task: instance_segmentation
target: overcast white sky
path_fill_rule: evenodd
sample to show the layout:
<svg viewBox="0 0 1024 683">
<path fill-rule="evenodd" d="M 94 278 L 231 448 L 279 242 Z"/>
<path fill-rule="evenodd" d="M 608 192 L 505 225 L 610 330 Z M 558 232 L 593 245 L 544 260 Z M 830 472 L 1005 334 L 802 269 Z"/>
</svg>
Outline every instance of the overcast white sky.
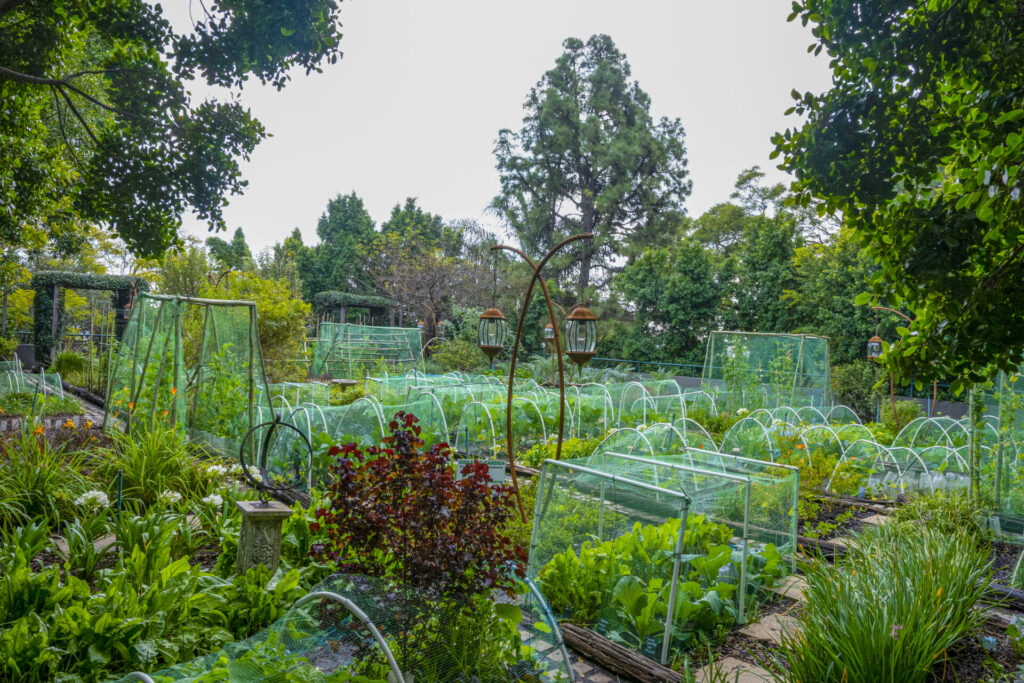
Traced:
<svg viewBox="0 0 1024 683">
<path fill-rule="evenodd" d="M 250 183 L 244 195 L 232 198 L 225 214 L 231 230 L 241 226 L 255 251 L 279 241 L 294 227 L 300 228 L 307 243 L 315 242 L 315 226 L 330 197 L 355 190 L 379 225 L 405 196 L 417 196 L 420 206 L 447 219 L 474 218 L 499 230 L 500 226 L 484 210 L 499 188 L 492 147 L 499 128 L 520 128 L 526 93 L 553 64 L 566 37 L 608 33 L 630 62 L 634 78 L 651 97 L 653 117 L 679 117 L 684 125 L 693 192 L 686 205 L 694 217 L 715 204 L 727 200 L 738 172 L 757 163 L 775 180 L 786 180 L 769 159 L 771 134 L 798 122 L 782 113 L 791 105 L 790 90 L 821 92 L 830 85 L 827 59 L 806 54 L 813 37 L 798 22 L 786 23 L 790 0 L 614 0 L 523 0 L 499 3 L 491 0 L 343 0 L 343 57 L 338 63 L 306 78 L 300 71 L 283 91 L 252 85 L 241 96 L 273 136 L 262 143 L 243 170 Z M 206 227 L 188 217 L 185 231 L 206 238 Z M 182 3 L 164 3 L 176 24 L 183 20 Z"/>
</svg>

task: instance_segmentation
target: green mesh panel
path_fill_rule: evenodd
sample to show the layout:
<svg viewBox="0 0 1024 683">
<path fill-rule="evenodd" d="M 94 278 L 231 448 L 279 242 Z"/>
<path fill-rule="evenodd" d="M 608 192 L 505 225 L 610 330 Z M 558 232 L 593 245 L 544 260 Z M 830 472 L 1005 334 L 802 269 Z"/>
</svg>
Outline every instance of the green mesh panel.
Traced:
<svg viewBox="0 0 1024 683">
<path fill-rule="evenodd" d="M 774 334 L 715 331 L 709 337 L 702 377 L 702 390 L 718 395 L 718 409 L 733 412 L 740 408 L 751 410 L 762 407 L 803 406 L 831 407 L 832 403 L 829 378 L 830 365 L 827 339 L 808 335 Z"/>
<path fill-rule="evenodd" d="M 687 549 L 680 531 L 687 517 L 688 503 L 686 495 L 590 468 L 578 463 L 551 460 L 544 462 L 537 489 L 528 573 L 537 582 L 556 615 L 591 628 L 652 658 L 663 661 L 666 621 L 675 622 L 675 611 L 665 620 L 673 578 L 687 577 L 689 570 L 684 559 Z M 641 601 L 651 605 L 646 618 L 642 616 Z M 635 615 L 632 620 L 623 613 Z"/>
<path fill-rule="evenodd" d="M 254 304 L 236 303 L 221 304 L 183 298 L 141 294 L 137 299 L 110 371 L 105 426 L 130 429 L 133 424 L 162 420 L 185 427 L 192 438 L 230 457 L 237 457 L 244 434 L 260 421 L 272 417 L 270 395 L 264 375 Z"/>
<path fill-rule="evenodd" d="M 136 299 L 109 374 L 104 424 L 108 427 L 116 425 L 128 430 L 135 423 L 147 424 L 158 419 L 185 426 L 187 418 L 186 399 L 188 393 L 182 339 L 183 302 L 177 300 L 153 296 L 142 293 Z"/>
<path fill-rule="evenodd" d="M 417 328 L 383 327 L 358 325 L 346 323 L 321 323 L 310 371 L 311 375 L 319 377 L 344 377 L 361 375 L 382 365 L 390 369 L 408 369 L 416 366 L 421 359 L 421 333 Z"/>
</svg>

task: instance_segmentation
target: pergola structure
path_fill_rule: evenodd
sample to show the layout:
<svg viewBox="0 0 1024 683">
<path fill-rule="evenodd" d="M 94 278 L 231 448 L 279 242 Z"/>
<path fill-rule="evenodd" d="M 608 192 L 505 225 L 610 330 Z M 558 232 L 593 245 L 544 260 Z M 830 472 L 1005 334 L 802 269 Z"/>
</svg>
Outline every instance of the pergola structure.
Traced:
<svg viewBox="0 0 1024 683">
<path fill-rule="evenodd" d="M 111 290 L 111 305 L 115 315 L 114 334 L 120 340 L 128 321 L 133 300 L 136 294 L 148 291 L 150 285 L 144 278 L 137 276 L 124 276 L 56 271 L 41 271 L 33 274 L 31 284 L 35 292 L 33 304 L 34 317 L 33 332 L 36 362 L 46 365 L 58 349 L 65 325 L 64 306 L 64 289 Z"/>
<path fill-rule="evenodd" d="M 346 323 L 349 309 L 363 309 L 369 311 L 370 325 L 383 325 L 385 314 L 389 315 L 387 325 L 403 327 L 403 311 L 394 300 L 382 296 L 336 291 L 323 291 L 313 296 L 313 307 L 320 322 Z"/>
</svg>

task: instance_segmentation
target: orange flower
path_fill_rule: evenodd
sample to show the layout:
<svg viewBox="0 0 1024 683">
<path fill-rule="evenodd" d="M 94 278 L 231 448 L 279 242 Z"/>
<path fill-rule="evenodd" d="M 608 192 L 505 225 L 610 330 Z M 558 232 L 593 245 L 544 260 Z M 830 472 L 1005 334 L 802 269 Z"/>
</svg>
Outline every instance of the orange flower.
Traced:
<svg viewBox="0 0 1024 683">
<path fill-rule="evenodd" d="M 34 435 L 39 435 L 43 433 L 44 428 L 42 424 L 39 424 L 34 431 Z"/>
<path fill-rule="evenodd" d="M 176 395 L 176 387 L 171 387 L 170 390 L 171 395 L 174 396 Z"/>
<path fill-rule="evenodd" d="M 167 410 L 163 410 L 161 414 L 161 417 L 167 417 L 168 413 L 168 411 Z"/>
<path fill-rule="evenodd" d="M 129 410 L 134 410 L 135 406 L 135 403 L 133 402 L 129 402 L 128 406 L 129 408 Z"/>
<path fill-rule="evenodd" d="M 65 422 L 63 426 L 66 428 L 71 429 L 75 427 L 74 423 L 70 418 L 65 421 Z"/>
<path fill-rule="evenodd" d="M 93 426 L 93 422 L 91 420 L 87 420 L 85 424 L 86 429 L 87 428 L 91 428 Z"/>
<path fill-rule="evenodd" d="M 797 444 L 796 447 L 798 449 L 803 449 L 806 447 L 802 444 Z"/>
</svg>

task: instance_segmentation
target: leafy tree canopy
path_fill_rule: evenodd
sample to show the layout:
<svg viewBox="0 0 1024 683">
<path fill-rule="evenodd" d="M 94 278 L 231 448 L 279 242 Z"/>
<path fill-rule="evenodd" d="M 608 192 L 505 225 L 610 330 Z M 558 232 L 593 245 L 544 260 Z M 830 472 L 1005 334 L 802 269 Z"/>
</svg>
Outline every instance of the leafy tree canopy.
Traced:
<svg viewBox="0 0 1024 683">
<path fill-rule="evenodd" d="M 245 185 L 239 165 L 265 135 L 264 127 L 233 97 L 250 77 L 282 88 L 296 66 L 309 72 L 340 58 L 337 0 L 237 0 L 202 2 L 191 33 L 175 33 L 158 5 L 138 0 L 0 0 L 0 100 L 5 104 L 0 123 L 0 237 L 5 244 L 25 246 L 74 233 L 82 220 L 110 227 L 136 255 L 155 256 L 176 240 L 182 214 L 190 209 L 214 230 L 225 229 L 222 211 L 228 195 L 240 193 Z M 224 99 L 193 100 L 185 85 L 192 78 L 229 89 Z"/>
<path fill-rule="evenodd" d="M 628 258 L 638 256 L 644 246 L 666 245 L 678 231 L 684 202 L 690 191 L 681 121 L 663 118 L 655 124 L 650 115 L 650 98 L 631 77 L 629 64 L 608 35 L 595 35 L 585 42 L 571 37 L 563 43 L 564 52 L 528 95 L 524 106 L 526 113 L 521 131 L 500 130 L 495 151 L 502 190 L 491 206 L 514 229 L 523 248 L 530 256 L 542 256 L 554 244 L 573 233 L 592 232 L 596 237 L 572 250 L 573 255 L 553 262 L 551 272 L 562 285 L 575 274 L 577 295 L 582 299 L 589 286 L 603 287 Z M 591 269 L 599 273 L 595 282 L 591 282 Z"/>
<path fill-rule="evenodd" d="M 890 367 L 902 376 L 925 380 L 944 374 L 954 376 L 956 388 L 981 380 L 993 367 L 1008 369 L 1024 360 L 1021 333 L 1024 328 L 1024 204 L 1021 200 L 1024 160 L 1024 15 L 1019 1 L 963 2 L 956 0 L 797 0 L 791 18 L 811 25 L 816 41 L 809 49 L 829 54 L 834 88 L 820 95 L 795 93 L 793 111 L 806 117 L 805 125 L 774 137 L 782 168 L 794 173 L 800 205 L 822 200 L 821 212 L 841 215 L 879 267 L 872 280 L 873 296 L 912 310 L 917 319 L 903 334 L 897 351 L 886 354 Z"/>
<path fill-rule="evenodd" d="M 375 238 L 374 222 L 367 211 L 361 198 L 353 192 L 346 195 L 339 194 L 328 202 L 327 208 L 318 221 L 316 230 L 321 243 L 311 248 L 303 246 L 301 236 L 295 233 L 286 241 L 286 245 L 295 252 L 302 278 L 302 292 L 306 301 L 312 301 L 314 295 L 321 291 L 370 292 L 372 285 L 364 267 L 361 249 Z"/>
<path fill-rule="evenodd" d="M 718 280 L 709 254 L 700 245 L 690 241 L 684 241 L 671 248 L 651 249 L 626 268 L 614 281 L 613 288 L 635 306 L 636 334 L 643 338 L 655 340 L 656 348 L 651 350 L 658 359 L 699 361 L 704 340 L 716 319 L 721 302 L 723 286 Z"/>
<path fill-rule="evenodd" d="M 251 270 L 254 265 L 253 258 L 242 229 L 237 228 L 230 243 L 221 238 L 214 236 L 207 238 L 206 242 L 210 255 L 221 267 L 231 270 Z"/>
</svg>

